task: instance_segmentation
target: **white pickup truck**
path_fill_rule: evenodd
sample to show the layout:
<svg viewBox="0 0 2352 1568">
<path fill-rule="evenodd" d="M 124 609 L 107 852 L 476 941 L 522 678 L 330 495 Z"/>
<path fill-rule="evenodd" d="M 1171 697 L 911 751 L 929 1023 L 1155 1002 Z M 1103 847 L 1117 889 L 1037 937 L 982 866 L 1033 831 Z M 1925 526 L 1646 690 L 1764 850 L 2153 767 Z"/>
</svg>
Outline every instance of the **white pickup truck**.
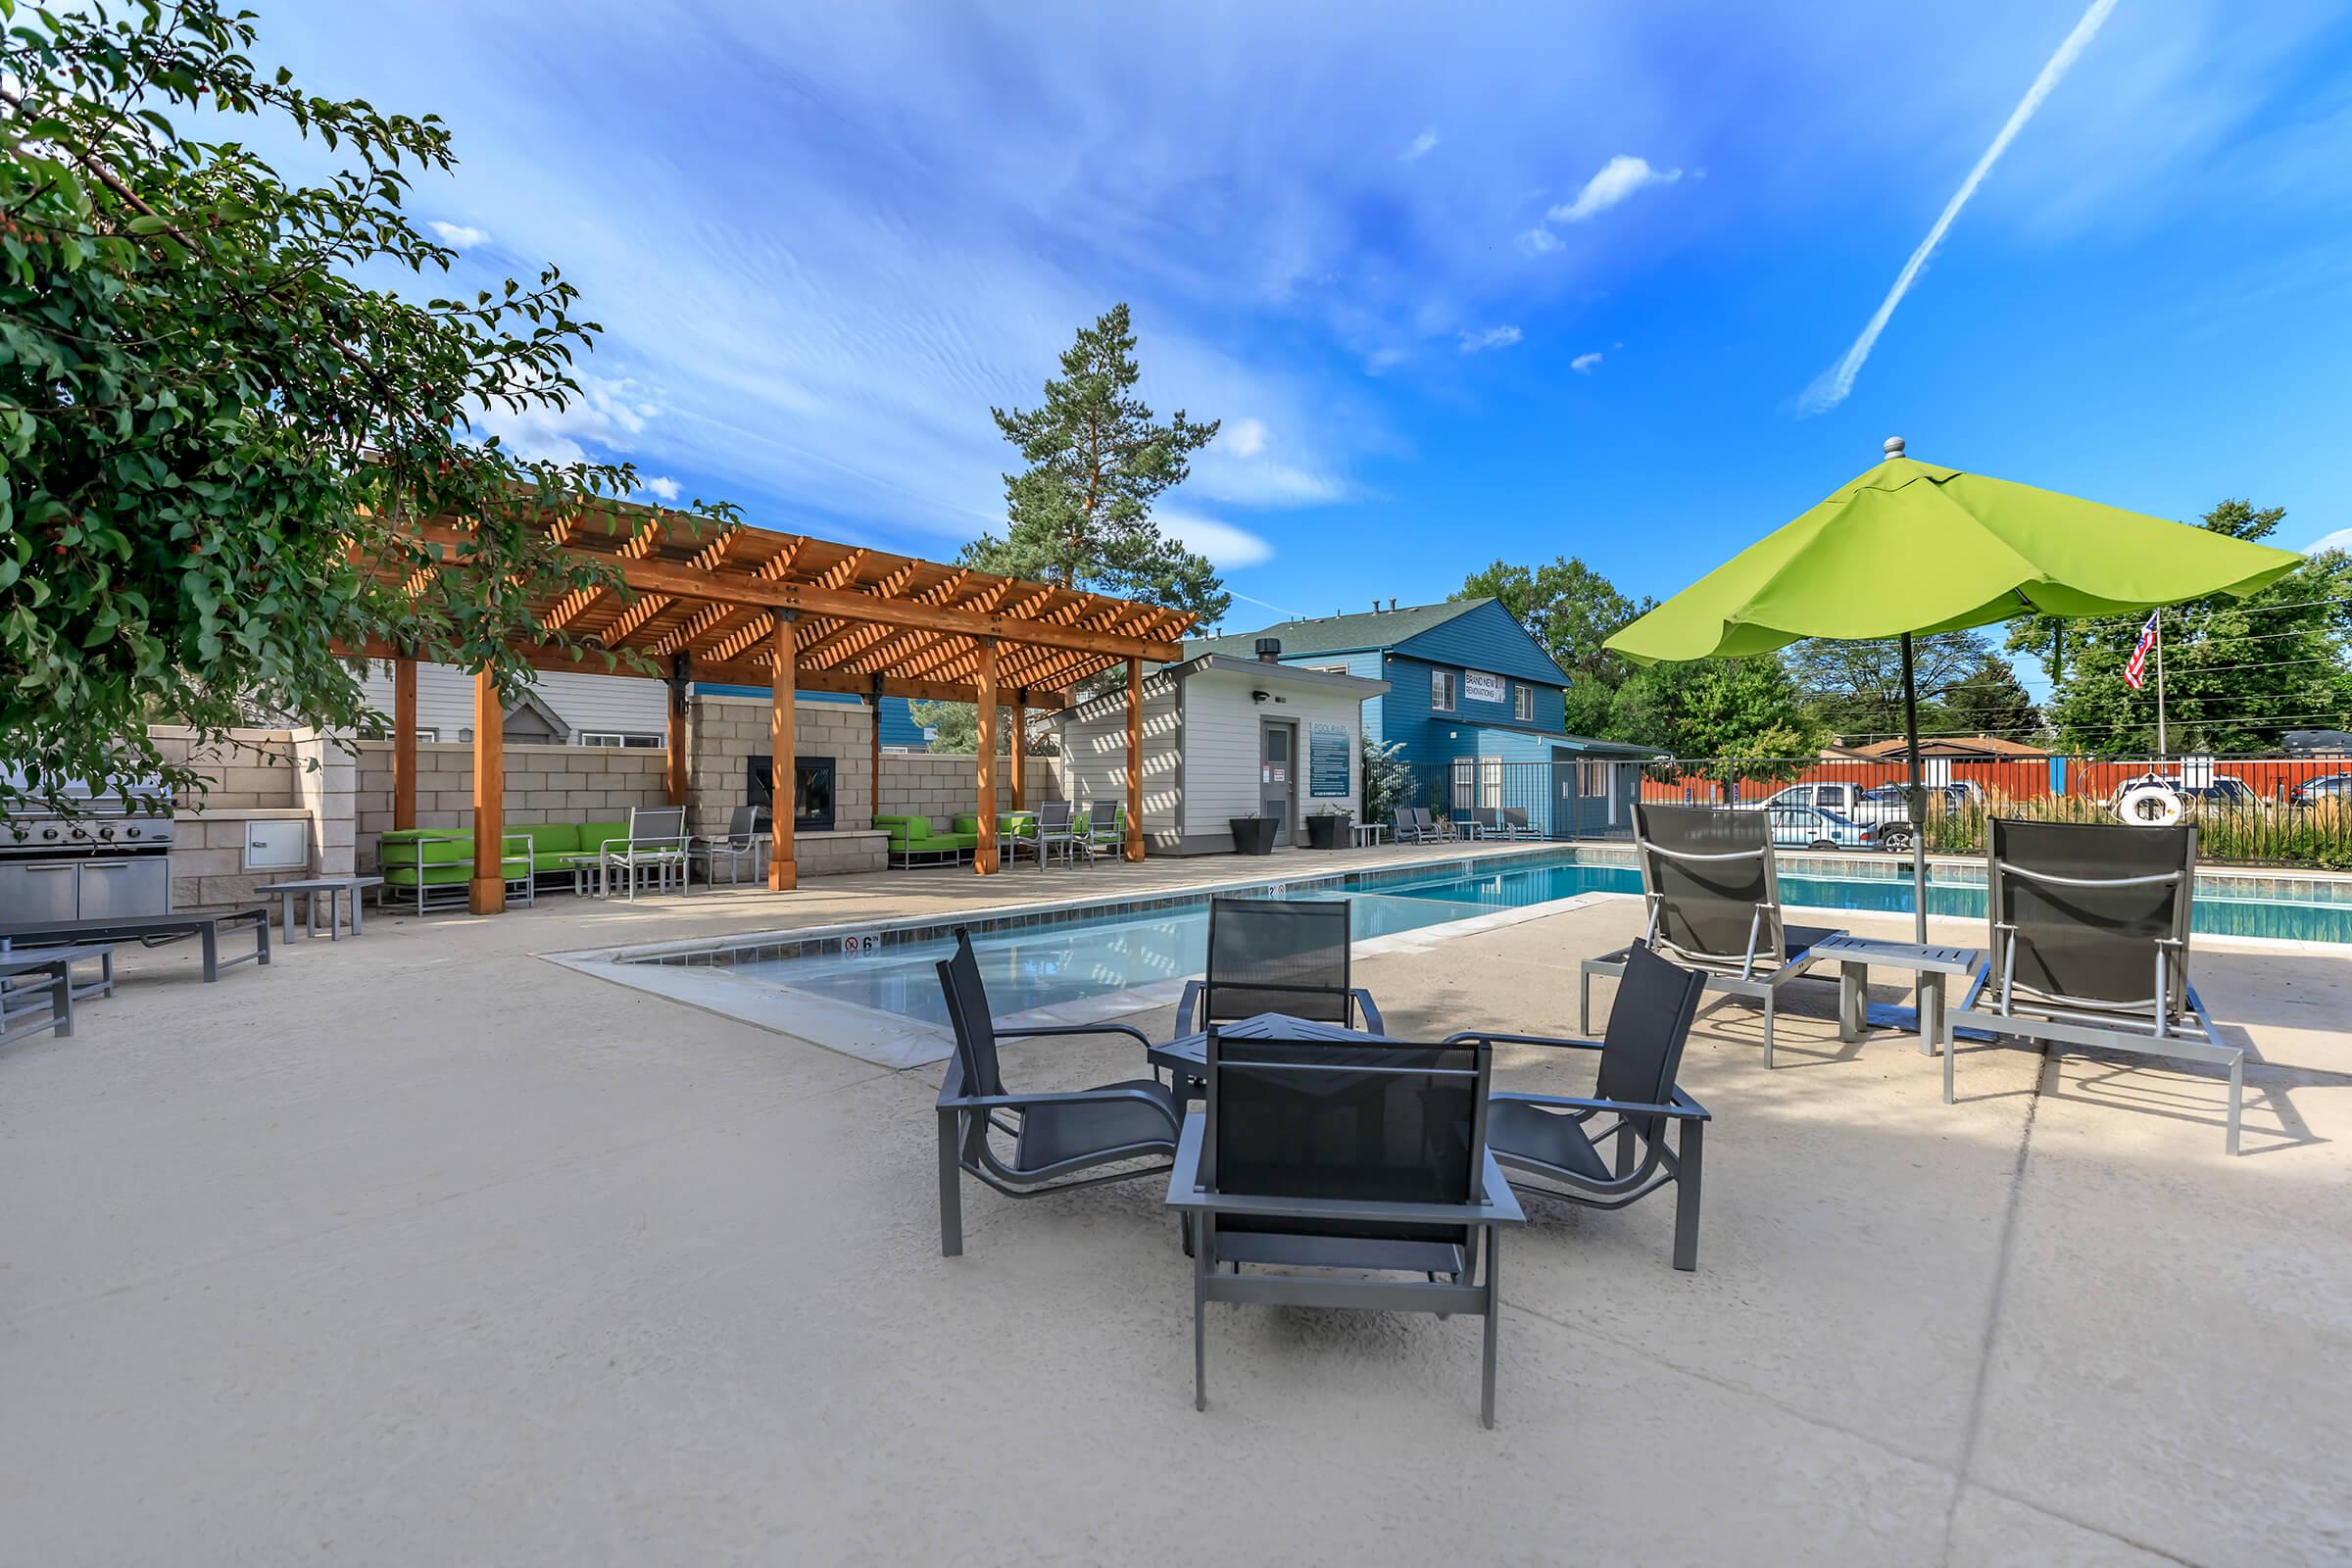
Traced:
<svg viewBox="0 0 2352 1568">
<path fill-rule="evenodd" d="M 1744 808 L 1772 810 L 1808 807 L 1830 811 L 1862 827 L 1870 843 L 1890 852 L 1907 853 L 1911 847 L 1913 830 L 1903 785 L 1893 784 L 1866 788 L 1852 783 L 1822 782 L 1790 785 L 1759 803 L 1740 803 Z M 1949 808 L 1962 808 L 1981 801 L 1979 787 L 1971 782 L 1923 786 L 1930 793 L 1942 793 Z"/>
</svg>

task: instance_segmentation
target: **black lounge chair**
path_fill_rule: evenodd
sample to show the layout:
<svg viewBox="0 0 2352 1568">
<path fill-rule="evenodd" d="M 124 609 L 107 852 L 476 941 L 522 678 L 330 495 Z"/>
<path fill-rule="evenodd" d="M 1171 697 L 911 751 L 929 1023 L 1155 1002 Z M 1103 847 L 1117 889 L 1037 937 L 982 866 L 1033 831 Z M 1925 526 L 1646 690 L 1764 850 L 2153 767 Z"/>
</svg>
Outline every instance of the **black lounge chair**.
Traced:
<svg viewBox="0 0 2352 1568">
<path fill-rule="evenodd" d="M 1447 1044 L 1475 1041 L 1600 1052 L 1594 1094 L 1589 1098 L 1496 1092 L 1490 1099 L 1488 1138 L 1494 1156 L 1520 1190 L 1601 1209 L 1623 1208 L 1670 1184 L 1677 1188 L 1673 1267 L 1685 1271 L 1695 1269 L 1704 1129 L 1710 1114 L 1674 1084 L 1683 1050 L 1705 989 L 1705 975 L 1667 962 L 1637 942 L 1630 950 L 1604 1043 L 1485 1032 L 1456 1034 Z M 1598 1144 L 1605 1137 L 1614 1141 L 1614 1163 L 1604 1157 Z M 1587 1124 L 1602 1112 L 1613 1118 L 1596 1133 Z M 1671 1149 L 1663 1135 L 1670 1122 L 1678 1129 Z"/>
<path fill-rule="evenodd" d="M 968 1174 L 1006 1197 L 1025 1198 L 1166 1172 L 1176 1148 L 1181 1112 L 1171 1092 L 1153 1079 L 1131 1080 L 1078 1092 L 1022 1094 L 1007 1092 L 1001 1076 L 996 1043 L 1004 1039 L 1126 1034 L 1148 1050 L 1150 1042 L 1139 1030 L 1123 1025 L 1062 1026 L 1001 1030 L 995 1026 L 967 930 L 957 928 L 956 954 L 936 965 L 956 1043 L 937 1102 L 942 1254 L 961 1254 L 960 1175 Z M 1009 1157 L 1000 1155 L 989 1140 L 993 1130 L 1013 1140 Z M 1076 1174 L 1114 1163 L 1131 1167 L 1085 1178 Z M 1160 1163 L 1135 1164 L 1159 1155 Z"/>
<path fill-rule="evenodd" d="M 1397 844 L 1429 842 L 1437 838 L 1434 829 L 1424 827 L 1421 818 L 1424 813 L 1412 808 L 1399 807 L 1393 809 L 1393 839 Z"/>
<path fill-rule="evenodd" d="M 1210 903 L 1205 978 L 1188 981 L 1179 1004 L 1178 1036 L 1269 1011 L 1381 1033 L 1384 1021 L 1368 991 L 1350 986 L 1351 904 L 1346 900 L 1296 901 L 1269 899 L 1214 898 Z"/>
<path fill-rule="evenodd" d="M 1988 822 L 1987 896 L 1990 943 L 1985 977 L 1972 1001 L 1951 1015 L 1949 1025 L 2044 1042 L 2139 1054 L 2227 1067 L 2229 1084 L 2227 1152 L 2239 1153 L 2244 1052 L 2222 1042 L 2188 976 L 2196 842 L 2196 827 L 2043 822 L 1994 818 Z"/>
<path fill-rule="evenodd" d="M 1210 1300 L 1481 1316 L 1484 1320 L 1481 1420 L 1493 1426 L 1498 1305 L 1498 1227 L 1524 1218 L 1484 1139 L 1492 1054 L 1485 1045 L 1346 1045 L 1219 1038 L 1212 1030 L 1205 1044 L 1206 1113 L 1187 1119 L 1167 1200 L 1194 1221 L 1196 1409 L 1205 1409 L 1205 1306 Z"/>
<path fill-rule="evenodd" d="M 1654 953 L 1707 975 L 1707 989 L 1761 1003 L 1763 1011 L 1763 1063 L 1774 1066 L 1774 1024 L 1778 990 L 1805 973 L 1811 948 L 1844 930 L 1787 924 L 1782 917 L 1770 824 L 1766 812 L 1635 803 L 1635 836 L 1647 914 L 1645 942 Z M 1580 974 L 1580 1033 L 1591 1035 L 1591 981 L 1594 974 L 1622 974 L 1630 948 L 1583 961 Z"/>
</svg>

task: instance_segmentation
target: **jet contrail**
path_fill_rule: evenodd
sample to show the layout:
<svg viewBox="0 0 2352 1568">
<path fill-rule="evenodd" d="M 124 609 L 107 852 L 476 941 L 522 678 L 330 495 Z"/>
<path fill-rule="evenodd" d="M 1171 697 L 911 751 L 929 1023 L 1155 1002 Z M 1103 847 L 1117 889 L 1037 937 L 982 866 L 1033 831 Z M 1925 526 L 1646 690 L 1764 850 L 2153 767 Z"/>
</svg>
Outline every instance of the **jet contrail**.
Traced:
<svg viewBox="0 0 2352 1568">
<path fill-rule="evenodd" d="M 1884 328 L 1961 211 L 2004 152 L 2098 32 L 2119 0 L 2094 0 L 2053 54 L 1898 275 L 1883 302 L 1840 361 L 1815 380 L 1798 401 L 1799 416 L 1826 412 L 1844 400 Z"/>
</svg>

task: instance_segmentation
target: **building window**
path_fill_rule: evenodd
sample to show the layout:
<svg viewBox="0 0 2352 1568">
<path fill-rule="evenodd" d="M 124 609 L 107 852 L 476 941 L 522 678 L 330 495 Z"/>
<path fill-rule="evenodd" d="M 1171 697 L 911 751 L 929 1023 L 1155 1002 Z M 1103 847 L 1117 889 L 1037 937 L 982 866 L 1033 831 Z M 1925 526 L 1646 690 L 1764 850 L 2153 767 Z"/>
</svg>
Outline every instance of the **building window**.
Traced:
<svg viewBox="0 0 2352 1568">
<path fill-rule="evenodd" d="M 1601 797 L 1608 794 L 1609 764 L 1595 761 L 1580 761 L 1578 765 L 1578 795 L 1589 797 Z"/>
<path fill-rule="evenodd" d="M 1456 710 L 1456 678 L 1452 670 L 1432 670 L 1431 677 L 1431 707 L 1433 711 L 1450 712 Z"/>
<path fill-rule="evenodd" d="M 1523 683 L 1515 687 L 1513 693 L 1513 715 L 1516 720 L 1522 722 L 1532 722 L 1534 718 L 1533 688 Z"/>
<path fill-rule="evenodd" d="M 1312 671 L 1345 675 L 1350 673 L 1349 667 L 1344 663 L 1336 664 L 1319 664 L 1305 666 Z"/>
<path fill-rule="evenodd" d="M 575 738 L 576 744 L 589 747 L 642 749 L 660 749 L 663 744 L 662 737 L 654 734 L 613 732 L 583 732 L 578 733 Z"/>
</svg>

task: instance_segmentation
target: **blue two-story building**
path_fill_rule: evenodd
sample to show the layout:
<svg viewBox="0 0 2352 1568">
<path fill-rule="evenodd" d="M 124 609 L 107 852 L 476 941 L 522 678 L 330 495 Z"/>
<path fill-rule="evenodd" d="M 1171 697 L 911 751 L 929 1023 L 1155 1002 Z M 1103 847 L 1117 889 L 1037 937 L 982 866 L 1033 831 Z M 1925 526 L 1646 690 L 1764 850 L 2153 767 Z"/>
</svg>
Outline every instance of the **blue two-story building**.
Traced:
<svg viewBox="0 0 2352 1568">
<path fill-rule="evenodd" d="M 1559 838 L 1629 833 L 1642 761 L 1657 754 L 1645 748 L 1568 734 L 1564 729 L 1565 673 L 1496 599 L 1484 598 L 1283 622 L 1255 632 L 1187 643 L 1187 657 L 1207 652 L 1250 658 L 1261 638 L 1280 641 L 1280 662 L 1389 681 L 1389 692 L 1362 705 L 1366 742 L 1400 745 L 1397 757 L 1416 770 L 1420 796 L 1457 815 L 1472 808 L 1524 810 L 1538 830 Z"/>
</svg>

